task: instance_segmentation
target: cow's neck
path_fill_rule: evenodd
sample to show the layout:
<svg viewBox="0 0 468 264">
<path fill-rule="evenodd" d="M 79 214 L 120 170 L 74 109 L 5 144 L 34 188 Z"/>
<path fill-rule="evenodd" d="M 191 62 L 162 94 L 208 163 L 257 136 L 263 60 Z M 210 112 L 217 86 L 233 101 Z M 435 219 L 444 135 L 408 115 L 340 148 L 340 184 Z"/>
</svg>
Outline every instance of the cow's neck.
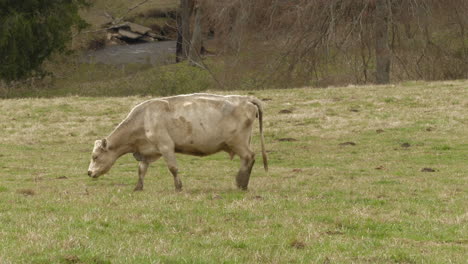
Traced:
<svg viewBox="0 0 468 264">
<path fill-rule="evenodd" d="M 109 145 L 116 153 L 118 157 L 128 153 L 134 152 L 134 142 L 132 142 L 132 131 L 125 126 L 126 125 L 120 124 L 107 138 L 107 140 Z"/>
</svg>

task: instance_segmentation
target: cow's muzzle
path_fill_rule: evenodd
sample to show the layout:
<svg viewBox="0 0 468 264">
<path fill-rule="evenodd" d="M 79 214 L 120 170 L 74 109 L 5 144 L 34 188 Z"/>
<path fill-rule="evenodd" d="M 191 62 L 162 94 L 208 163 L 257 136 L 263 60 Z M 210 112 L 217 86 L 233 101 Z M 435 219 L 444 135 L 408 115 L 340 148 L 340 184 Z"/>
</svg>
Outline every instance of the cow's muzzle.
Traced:
<svg viewBox="0 0 468 264">
<path fill-rule="evenodd" d="M 95 174 L 93 175 L 92 171 L 89 170 L 88 172 L 88 176 L 94 178 L 98 177 L 97 176 L 97 174 Z"/>
</svg>

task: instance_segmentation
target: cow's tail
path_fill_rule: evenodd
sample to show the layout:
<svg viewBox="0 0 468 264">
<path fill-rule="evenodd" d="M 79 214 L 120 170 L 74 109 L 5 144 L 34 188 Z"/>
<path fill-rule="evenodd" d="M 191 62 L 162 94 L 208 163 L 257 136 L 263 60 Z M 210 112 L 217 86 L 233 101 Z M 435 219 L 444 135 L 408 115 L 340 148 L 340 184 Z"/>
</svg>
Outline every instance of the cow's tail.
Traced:
<svg viewBox="0 0 468 264">
<path fill-rule="evenodd" d="M 262 103 L 259 99 L 252 97 L 251 98 L 251 103 L 255 105 L 257 107 L 258 111 L 259 125 L 260 135 L 262 154 L 262 158 L 265 171 L 268 172 L 268 164 L 267 155 L 265 149 L 264 137 L 263 132 L 263 110 Z"/>
</svg>

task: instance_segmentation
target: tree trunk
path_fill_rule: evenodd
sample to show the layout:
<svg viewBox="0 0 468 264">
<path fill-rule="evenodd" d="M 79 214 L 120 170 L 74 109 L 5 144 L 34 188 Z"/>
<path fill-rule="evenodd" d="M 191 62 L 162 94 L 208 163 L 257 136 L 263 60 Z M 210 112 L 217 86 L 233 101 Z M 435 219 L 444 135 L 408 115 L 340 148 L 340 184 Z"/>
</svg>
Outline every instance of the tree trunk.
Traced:
<svg viewBox="0 0 468 264">
<path fill-rule="evenodd" d="M 180 0 L 180 22 L 178 26 L 179 31 L 178 36 L 178 41 L 181 46 L 181 50 L 177 52 L 178 60 L 182 60 L 188 57 L 190 50 L 190 38 L 191 34 L 190 29 L 190 19 L 193 7 L 193 0 Z"/>
<path fill-rule="evenodd" d="M 376 56 L 376 82 L 379 84 L 386 84 L 390 82 L 390 51 L 388 43 L 388 31 L 389 9 L 388 5 L 387 0 L 375 0 L 376 8 L 375 30 L 376 40 L 376 44 L 375 48 Z"/>
<path fill-rule="evenodd" d="M 180 12 L 177 15 L 176 22 L 177 20 L 177 33 L 176 52 L 176 61 L 177 63 L 182 61 L 184 58 L 183 48 L 182 43 L 183 43 L 182 28 L 182 18 Z"/>
<path fill-rule="evenodd" d="M 201 61 L 202 39 L 201 19 L 202 15 L 202 10 L 201 8 L 198 4 L 194 9 L 195 17 L 194 26 L 191 43 L 189 57 L 190 64 L 193 65 L 199 64 Z"/>
</svg>

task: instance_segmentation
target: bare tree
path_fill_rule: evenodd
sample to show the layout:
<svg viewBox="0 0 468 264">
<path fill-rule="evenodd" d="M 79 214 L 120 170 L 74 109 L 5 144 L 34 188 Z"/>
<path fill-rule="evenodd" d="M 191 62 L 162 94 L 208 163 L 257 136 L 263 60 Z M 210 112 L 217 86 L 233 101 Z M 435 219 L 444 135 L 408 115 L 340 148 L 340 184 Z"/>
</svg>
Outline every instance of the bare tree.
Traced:
<svg viewBox="0 0 468 264">
<path fill-rule="evenodd" d="M 177 62 L 187 58 L 189 54 L 190 50 L 191 37 L 190 26 L 190 21 L 193 9 L 193 0 L 180 0 L 180 5 L 178 19 L 177 17 L 178 31 L 177 46 L 176 50 Z"/>
<path fill-rule="evenodd" d="M 216 32 L 214 42 L 225 66 L 219 73 L 220 80 L 237 88 L 241 85 L 249 85 L 256 88 L 264 86 L 275 86 L 279 87 L 309 85 L 323 86 L 350 83 L 387 83 L 391 80 L 416 79 L 443 79 L 466 78 L 468 73 L 467 16 L 462 15 L 468 12 L 468 0 L 462 0 L 410 0 L 297 0 L 293 1 L 271 0 L 204 0 L 203 6 L 207 20 Z"/>
<path fill-rule="evenodd" d="M 376 82 L 379 84 L 386 84 L 390 82 L 390 60 L 391 54 L 388 43 L 388 39 L 389 29 L 388 25 L 389 15 L 389 8 L 387 0 L 375 0 L 375 7 L 376 5 L 375 14 L 375 45 L 376 67 Z"/>
<path fill-rule="evenodd" d="M 202 39 L 202 28 L 201 21 L 202 15 L 203 15 L 201 6 L 197 3 L 194 8 L 194 17 L 195 15 L 194 23 L 194 27 L 192 35 L 192 39 L 190 43 L 189 52 L 188 58 L 191 65 L 199 65 L 201 61 Z"/>
</svg>

